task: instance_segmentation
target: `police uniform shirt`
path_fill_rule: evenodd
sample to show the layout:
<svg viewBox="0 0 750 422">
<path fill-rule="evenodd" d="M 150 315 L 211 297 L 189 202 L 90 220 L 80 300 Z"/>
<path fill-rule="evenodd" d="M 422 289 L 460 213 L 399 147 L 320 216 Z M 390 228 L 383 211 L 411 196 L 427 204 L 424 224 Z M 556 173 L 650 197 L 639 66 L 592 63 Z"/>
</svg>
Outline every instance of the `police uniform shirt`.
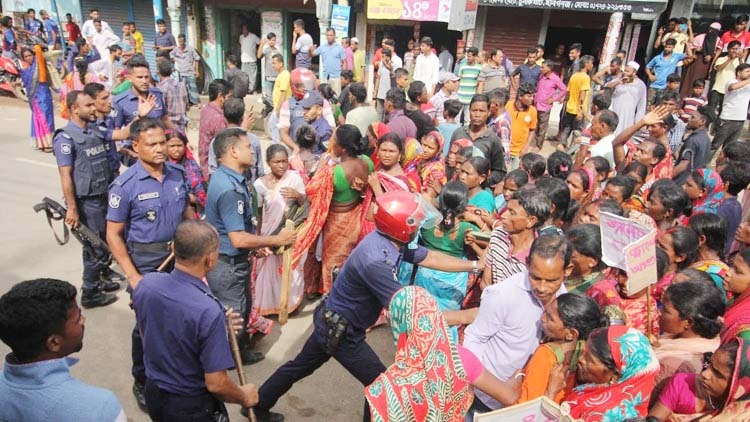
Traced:
<svg viewBox="0 0 750 422">
<path fill-rule="evenodd" d="M 398 248 L 385 236 L 376 231 L 364 238 L 348 257 L 336 279 L 326 303 L 326 308 L 336 312 L 346 319 L 353 328 L 364 331 L 376 322 L 382 308 L 388 308 L 392 296 L 402 287 L 398 280 L 398 272 L 401 260 L 415 264 L 422 262 L 427 255 L 428 250 L 420 245 L 416 249 Z"/>
<path fill-rule="evenodd" d="M 139 160 L 115 180 L 110 186 L 108 204 L 107 220 L 126 224 L 128 242 L 149 243 L 166 242 L 171 241 L 177 226 L 183 219 L 184 211 L 188 202 L 188 194 L 184 181 L 184 171 L 180 166 L 164 162 L 163 177 L 161 182 L 152 177 Z"/>
<path fill-rule="evenodd" d="M 113 102 L 114 128 L 120 128 L 125 127 L 138 117 L 138 97 L 132 88 L 115 97 Z M 167 114 L 167 109 L 164 102 L 162 93 L 159 89 L 153 88 L 149 88 L 149 94 L 153 95 L 156 99 L 155 105 L 146 117 L 153 118 L 161 120 L 163 116 Z"/>
<path fill-rule="evenodd" d="M 220 236 L 220 255 L 235 256 L 248 252 L 234 247 L 229 240 L 228 233 L 232 232 L 243 231 L 254 234 L 253 212 L 251 198 L 246 182 L 245 176 L 221 164 L 211 178 L 207 195 L 205 211 L 206 218 L 217 230 Z"/>
<path fill-rule="evenodd" d="M 90 123 L 88 127 L 94 127 L 103 133 L 107 133 L 109 140 L 109 149 L 108 154 L 110 161 L 111 168 L 114 173 L 118 173 L 120 166 L 120 155 L 117 151 L 117 148 L 114 140 L 112 140 L 112 133 L 115 129 L 114 118 L 113 112 L 100 119 L 98 117 L 95 123 Z"/>
<path fill-rule="evenodd" d="M 195 396 L 207 393 L 204 374 L 221 371 L 233 368 L 234 364 L 227 336 L 226 318 L 220 303 L 212 297 L 208 285 L 191 275 L 174 269 L 171 273 L 147 273 L 133 293 L 133 303 L 143 340 L 144 360 L 147 378 L 157 384 L 160 389 L 182 396 Z"/>
<path fill-rule="evenodd" d="M 53 143 L 54 153 L 58 167 L 73 167 L 79 154 L 85 154 L 90 157 L 103 153 L 108 154 L 108 161 L 110 166 L 111 174 L 119 168 L 119 163 L 113 168 L 111 152 L 115 147 L 112 138 L 112 132 L 103 127 L 93 126 L 90 124 L 84 129 L 74 123 L 70 120 L 67 125 L 54 136 Z M 75 139 L 82 139 L 90 136 L 96 136 L 101 140 L 101 144 L 84 150 L 75 142 Z M 76 192 L 76 197 L 87 196 L 82 192 Z M 107 184 L 111 183 L 111 179 L 103 182 Z M 107 193 L 105 188 L 103 193 Z"/>
</svg>

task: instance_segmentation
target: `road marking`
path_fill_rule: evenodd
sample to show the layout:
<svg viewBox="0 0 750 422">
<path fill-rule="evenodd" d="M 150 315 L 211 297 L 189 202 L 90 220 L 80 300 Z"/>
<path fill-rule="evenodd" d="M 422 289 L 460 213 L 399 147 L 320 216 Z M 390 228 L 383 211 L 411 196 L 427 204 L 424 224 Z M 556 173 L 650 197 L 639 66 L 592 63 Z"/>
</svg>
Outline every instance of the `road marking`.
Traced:
<svg viewBox="0 0 750 422">
<path fill-rule="evenodd" d="M 57 168 L 58 166 L 54 164 L 49 163 L 35 160 L 17 157 L 16 156 L 15 161 L 44 167 L 53 168 Z"/>
</svg>

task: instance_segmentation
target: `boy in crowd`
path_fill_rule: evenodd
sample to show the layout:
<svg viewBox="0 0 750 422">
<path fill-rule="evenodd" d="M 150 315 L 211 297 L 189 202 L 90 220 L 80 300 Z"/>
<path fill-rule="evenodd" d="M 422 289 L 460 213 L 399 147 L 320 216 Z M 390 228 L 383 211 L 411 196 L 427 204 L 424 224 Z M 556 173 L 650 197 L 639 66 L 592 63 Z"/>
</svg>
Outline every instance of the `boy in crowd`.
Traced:
<svg viewBox="0 0 750 422">
<path fill-rule="evenodd" d="M 458 99 L 448 99 L 443 104 L 443 114 L 442 114 L 444 121 L 438 125 L 438 130 L 443 136 L 444 140 L 450 140 L 454 132 L 462 126 L 457 121 L 463 107 L 461 103 Z M 444 142 L 443 156 L 447 157 L 450 147 L 450 142 Z"/>
</svg>

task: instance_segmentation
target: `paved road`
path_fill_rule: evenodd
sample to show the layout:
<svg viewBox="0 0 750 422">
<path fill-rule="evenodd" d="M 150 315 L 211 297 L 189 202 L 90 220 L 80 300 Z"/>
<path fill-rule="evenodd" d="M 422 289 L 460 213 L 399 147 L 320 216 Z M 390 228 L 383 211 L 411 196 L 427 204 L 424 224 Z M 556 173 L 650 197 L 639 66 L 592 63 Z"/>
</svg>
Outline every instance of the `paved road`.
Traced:
<svg viewBox="0 0 750 422">
<path fill-rule="evenodd" d="M 0 157 L 0 197 L 4 198 L 0 228 L 0 295 L 14 284 L 24 280 L 42 277 L 60 278 L 80 287 L 82 270 L 80 247 L 73 241 L 63 247 L 57 245 L 43 216 L 33 213 L 32 206 L 45 196 L 59 200 L 62 196 L 54 156 L 32 150 L 29 138 L 29 110 L 25 104 L 6 97 L 0 97 L 0 143 L 2 150 Z M 130 336 L 135 317 L 127 305 L 127 293 L 119 291 L 120 300 L 111 306 L 83 311 L 87 319 L 83 351 L 77 355 L 81 362 L 72 369 L 73 375 L 88 383 L 112 390 L 120 400 L 130 420 L 137 422 L 150 420 L 137 407 L 131 393 L 132 379 L 130 375 Z M 326 364 L 313 375 L 297 384 L 277 405 L 276 410 L 283 412 L 289 421 L 361 421 L 363 405 L 362 386 L 334 361 Z M 270 336 L 258 340 L 257 347 L 268 356 L 260 363 L 245 367 L 249 380 L 259 384 L 284 362 L 295 356 L 311 331 L 311 314 L 316 304 L 306 303 L 282 329 L 276 326 Z M 367 339 L 386 364 L 392 362 L 394 353 L 389 330 L 382 327 L 371 332 Z M 243 420 L 236 405 L 229 405 L 232 420 Z M 0 353 L 3 357 L 10 350 L 0 342 Z M 197 139 L 197 135 L 191 133 L 191 139 Z"/>
</svg>

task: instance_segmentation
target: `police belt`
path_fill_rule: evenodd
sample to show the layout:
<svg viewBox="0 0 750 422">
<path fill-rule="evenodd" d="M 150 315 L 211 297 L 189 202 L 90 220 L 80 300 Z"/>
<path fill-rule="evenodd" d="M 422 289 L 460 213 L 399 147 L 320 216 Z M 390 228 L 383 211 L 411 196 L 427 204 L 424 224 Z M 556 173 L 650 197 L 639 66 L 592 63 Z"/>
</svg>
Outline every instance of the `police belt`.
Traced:
<svg viewBox="0 0 750 422">
<path fill-rule="evenodd" d="M 224 254 L 220 254 L 218 258 L 219 261 L 226 263 L 230 265 L 234 265 L 244 263 L 248 263 L 248 258 L 249 254 L 247 253 L 231 256 Z"/>
<path fill-rule="evenodd" d="M 157 253 L 171 253 L 171 247 L 172 241 L 169 242 L 140 243 L 138 242 L 128 242 L 128 247 L 134 252 Z"/>
</svg>

